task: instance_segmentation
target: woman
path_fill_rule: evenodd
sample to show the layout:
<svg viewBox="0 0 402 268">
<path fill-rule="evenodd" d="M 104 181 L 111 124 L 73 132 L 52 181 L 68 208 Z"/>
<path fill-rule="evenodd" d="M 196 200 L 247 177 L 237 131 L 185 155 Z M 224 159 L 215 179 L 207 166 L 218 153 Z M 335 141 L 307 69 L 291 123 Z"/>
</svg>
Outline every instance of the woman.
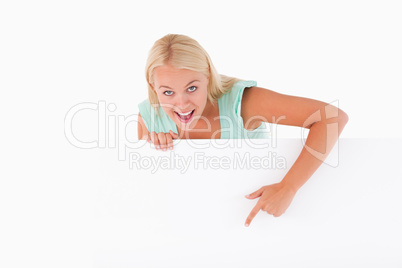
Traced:
<svg viewBox="0 0 402 268">
<path fill-rule="evenodd" d="M 139 104 L 138 137 L 154 144 L 157 149 L 173 149 L 173 139 L 202 139 L 269 138 L 269 132 L 265 131 L 265 123 L 273 123 L 308 128 L 309 132 L 305 145 L 298 158 L 280 183 L 265 186 L 245 197 L 252 199 L 261 197 L 245 221 L 247 227 L 260 209 L 276 217 L 282 215 L 290 204 L 298 190 L 311 176 L 325 159 L 336 142 L 348 119 L 347 113 L 327 103 L 316 100 L 282 94 L 256 86 L 256 82 L 251 80 L 243 80 L 218 74 L 208 54 L 197 41 L 185 35 L 169 34 L 155 42 L 149 53 L 146 65 L 146 76 L 149 99 Z M 336 124 L 338 128 L 327 128 L 327 124 Z"/>
</svg>

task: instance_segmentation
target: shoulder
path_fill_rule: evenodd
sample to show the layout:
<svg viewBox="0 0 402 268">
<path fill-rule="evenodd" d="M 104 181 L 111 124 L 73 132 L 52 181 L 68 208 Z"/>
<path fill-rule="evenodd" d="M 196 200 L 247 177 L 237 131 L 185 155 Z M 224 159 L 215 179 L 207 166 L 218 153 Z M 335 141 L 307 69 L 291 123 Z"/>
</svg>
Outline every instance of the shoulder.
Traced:
<svg viewBox="0 0 402 268">
<path fill-rule="evenodd" d="M 276 123 L 277 120 L 286 114 L 285 110 L 292 108 L 288 105 L 292 103 L 288 97 L 293 97 L 286 95 L 261 87 L 254 86 L 252 87 L 245 88 L 243 95 L 242 102 L 242 116 L 245 121 L 249 121 L 249 124 L 256 124 L 258 125 L 262 122 Z"/>
<path fill-rule="evenodd" d="M 255 115 L 256 111 L 258 114 L 258 109 L 255 108 L 256 104 L 258 104 L 260 99 L 259 100 L 258 91 L 263 88 L 257 87 L 257 82 L 253 80 L 238 80 L 232 87 L 229 93 L 224 96 L 224 100 L 222 100 L 222 103 L 226 103 L 227 108 L 229 108 L 233 111 L 233 115 L 243 121 L 244 128 L 248 130 L 253 130 L 261 125 L 262 120 Z"/>
<path fill-rule="evenodd" d="M 244 124 L 246 129 L 254 129 L 259 126 L 263 122 L 268 122 L 262 117 L 261 110 L 262 112 L 262 107 L 266 102 L 275 92 L 269 90 L 261 87 L 253 86 L 244 88 L 244 90 L 241 102 L 241 117 L 243 118 Z"/>
<path fill-rule="evenodd" d="M 270 99 L 275 98 L 275 94 L 279 94 L 279 93 L 272 91 L 265 88 L 254 86 L 250 87 L 246 87 L 244 90 L 242 100 L 242 107 L 245 112 L 258 111 L 259 106 L 260 106 Z"/>
</svg>

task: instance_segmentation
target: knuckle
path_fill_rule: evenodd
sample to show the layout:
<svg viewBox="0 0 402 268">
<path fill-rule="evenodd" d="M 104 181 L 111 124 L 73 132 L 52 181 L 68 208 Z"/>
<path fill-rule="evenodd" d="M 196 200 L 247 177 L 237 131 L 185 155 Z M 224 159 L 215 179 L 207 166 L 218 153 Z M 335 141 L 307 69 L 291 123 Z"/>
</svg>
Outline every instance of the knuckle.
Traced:
<svg viewBox="0 0 402 268">
<path fill-rule="evenodd" d="M 158 134 L 159 139 L 166 139 L 165 133 L 161 132 L 159 133 Z"/>
<path fill-rule="evenodd" d="M 162 132 L 157 133 L 154 131 L 153 131 L 148 134 L 148 138 L 156 147 L 156 149 L 160 149 L 165 150 L 169 148 L 169 149 L 173 149 L 173 143 L 172 136 L 170 133 L 166 133 Z"/>
</svg>

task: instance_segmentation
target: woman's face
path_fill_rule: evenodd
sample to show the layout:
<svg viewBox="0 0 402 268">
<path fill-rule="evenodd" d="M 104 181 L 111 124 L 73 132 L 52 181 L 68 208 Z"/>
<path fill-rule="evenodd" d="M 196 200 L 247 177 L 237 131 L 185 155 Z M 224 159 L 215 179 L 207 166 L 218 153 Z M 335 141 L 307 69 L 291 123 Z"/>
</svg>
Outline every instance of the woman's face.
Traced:
<svg viewBox="0 0 402 268">
<path fill-rule="evenodd" d="M 207 86 L 210 79 L 203 74 L 195 71 L 184 69 L 177 69 L 169 65 L 165 65 L 155 68 L 154 75 L 154 88 L 157 94 L 161 106 L 164 111 L 176 124 L 181 130 L 189 130 L 193 128 L 198 120 L 203 114 L 204 110 L 207 105 Z"/>
</svg>

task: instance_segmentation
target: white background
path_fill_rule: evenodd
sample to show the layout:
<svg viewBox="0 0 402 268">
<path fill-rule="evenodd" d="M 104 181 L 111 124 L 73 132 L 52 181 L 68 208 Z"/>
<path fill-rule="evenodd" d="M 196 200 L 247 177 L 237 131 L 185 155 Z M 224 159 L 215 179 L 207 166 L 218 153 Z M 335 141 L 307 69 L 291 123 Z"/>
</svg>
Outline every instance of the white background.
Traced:
<svg viewBox="0 0 402 268">
<path fill-rule="evenodd" d="M 109 151 L 101 155 L 101 174 L 96 184 L 95 220 L 90 230 L 94 243 L 94 267 L 305 267 L 401 267 L 398 244 L 402 237 L 401 195 L 402 177 L 398 156 L 402 146 L 402 141 L 378 139 L 339 139 L 339 150 L 333 149 L 325 162 L 296 194 L 291 205 L 283 215 L 277 218 L 260 211 L 248 227 L 244 227 L 245 220 L 258 199 L 248 200 L 244 196 L 257 190 L 262 186 L 279 182 L 295 161 L 302 148 L 301 140 L 288 138 L 269 140 L 215 140 L 178 140 L 174 151 L 166 152 L 156 151 L 147 145 L 146 141 L 139 142 L 137 149 L 127 149 L 128 160 L 118 163 L 112 160 L 116 157 Z M 150 163 L 160 161 L 159 166 Z"/>
<path fill-rule="evenodd" d="M 117 109 L 107 114 L 112 117 L 127 117 L 138 113 L 137 104 L 147 97 L 144 67 L 148 51 L 156 40 L 169 33 L 185 34 L 195 39 L 206 49 L 219 73 L 250 80 L 256 80 L 259 86 L 286 94 L 301 96 L 328 102 L 339 101 L 339 107 L 349 115 L 349 122 L 342 134 L 341 138 L 374 139 L 401 138 L 401 131 L 398 93 L 402 88 L 400 76 L 402 72 L 401 9 L 399 1 L 149 1 L 2 1 L 0 5 L 0 76 L 1 150 L 2 162 L 0 171 L 1 259 L 9 268 L 38 264 L 42 267 L 90 267 L 92 263 L 93 238 L 89 232 L 92 225 L 96 183 L 101 176 L 104 153 L 117 155 L 108 142 L 104 149 L 80 149 L 69 143 L 65 136 L 64 119 L 71 107 L 80 103 L 114 103 Z M 99 134 L 97 112 L 89 111 L 74 118 L 74 134 L 86 141 L 96 140 Z M 132 141 L 137 139 L 136 122 L 123 125 L 120 138 Z M 300 138 L 300 128 L 281 126 L 277 132 L 280 137 Z"/>
</svg>

